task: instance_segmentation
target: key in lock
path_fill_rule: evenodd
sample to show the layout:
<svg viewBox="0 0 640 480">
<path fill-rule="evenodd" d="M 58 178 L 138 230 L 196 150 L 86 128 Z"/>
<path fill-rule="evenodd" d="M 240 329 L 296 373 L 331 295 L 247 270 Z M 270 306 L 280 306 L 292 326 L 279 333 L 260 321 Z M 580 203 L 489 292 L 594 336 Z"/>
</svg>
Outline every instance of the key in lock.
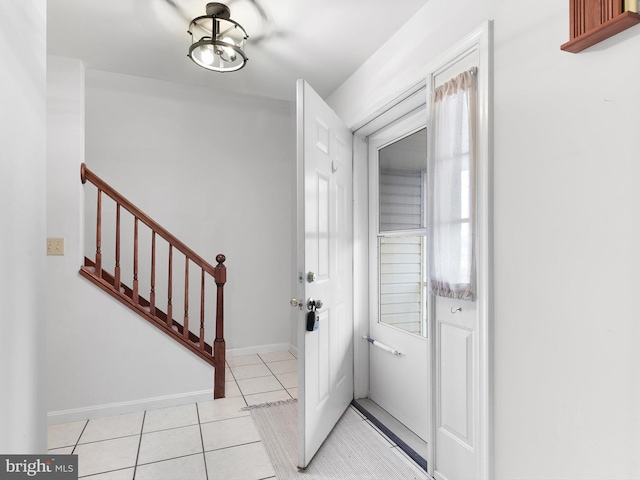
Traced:
<svg viewBox="0 0 640 480">
<path fill-rule="evenodd" d="M 315 300 L 309 297 L 306 304 L 309 311 L 307 314 L 306 325 L 306 329 L 311 332 L 318 330 L 319 326 L 319 316 L 317 313 L 317 309 L 322 308 L 323 304 L 322 300 Z"/>
<path fill-rule="evenodd" d="M 314 309 L 310 310 L 307 314 L 306 330 L 311 332 L 314 331 L 318 330 L 319 326 L 319 316 L 314 307 Z"/>
</svg>

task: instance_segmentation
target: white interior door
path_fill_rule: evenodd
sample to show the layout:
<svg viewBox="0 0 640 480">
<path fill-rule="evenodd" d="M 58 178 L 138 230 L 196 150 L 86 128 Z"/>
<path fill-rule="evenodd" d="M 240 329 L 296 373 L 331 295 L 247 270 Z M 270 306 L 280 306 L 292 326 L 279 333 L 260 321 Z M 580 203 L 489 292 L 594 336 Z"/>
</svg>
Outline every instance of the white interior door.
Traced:
<svg viewBox="0 0 640 480">
<path fill-rule="evenodd" d="M 303 79 L 297 82 L 298 168 L 298 299 L 302 300 L 303 306 L 299 319 L 298 336 L 299 378 L 298 387 L 298 467 L 305 468 L 353 399 L 353 272 L 352 133 L 311 87 Z M 317 311 L 319 327 L 314 331 L 307 331 L 307 300 L 311 298 L 323 304 Z"/>
</svg>

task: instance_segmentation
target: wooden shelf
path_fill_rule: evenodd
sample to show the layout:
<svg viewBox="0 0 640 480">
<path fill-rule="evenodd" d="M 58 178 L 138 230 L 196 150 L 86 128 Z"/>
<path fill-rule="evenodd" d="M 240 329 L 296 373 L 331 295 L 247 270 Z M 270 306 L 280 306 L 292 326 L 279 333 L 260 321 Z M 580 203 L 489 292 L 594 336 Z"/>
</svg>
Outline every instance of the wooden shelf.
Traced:
<svg viewBox="0 0 640 480">
<path fill-rule="evenodd" d="M 626 11 L 608 21 L 562 45 L 561 49 L 568 52 L 577 53 L 582 51 L 594 45 L 635 25 L 640 23 L 640 14 Z"/>
</svg>

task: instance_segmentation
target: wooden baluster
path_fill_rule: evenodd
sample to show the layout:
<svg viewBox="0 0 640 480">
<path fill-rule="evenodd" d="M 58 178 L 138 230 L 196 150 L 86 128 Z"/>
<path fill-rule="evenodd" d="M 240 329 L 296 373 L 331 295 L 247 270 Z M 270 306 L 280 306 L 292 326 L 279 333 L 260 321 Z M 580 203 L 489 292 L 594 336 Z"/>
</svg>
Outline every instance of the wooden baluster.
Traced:
<svg viewBox="0 0 640 480">
<path fill-rule="evenodd" d="M 224 337 L 224 286 L 226 282 L 226 268 L 224 264 L 226 257 L 220 253 L 216 258 L 218 264 L 215 268 L 215 280 L 217 287 L 216 310 L 216 336 L 213 349 L 214 359 L 214 398 L 225 398 L 225 367 L 226 347 Z"/>
<path fill-rule="evenodd" d="M 102 264 L 101 241 L 101 225 L 102 203 L 102 190 L 98 188 L 97 201 L 96 231 L 96 244 L 95 267 L 95 273 L 100 279 L 102 276 Z"/>
<path fill-rule="evenodd" d="M 167 326 L 170 330 L 172 327 L 172 266 L 173 246 L 169 243 L 168 276 L 168 291 L 167 314 Z"/>
<path fill-rule="evenodd" d="M 155 267 L 156 245 L 156 235 L 155 231 L 152 231 L 152 238 L 151 261 L 151 276 L 150 283 L 151 281 L 150 290 L 150 313 L 155 316 L 156 311 L 155 304 Z"/>
<path fill-rule="evenodd" d="M 201 297 L 200 328 L 200 349 L 204 352 L 204 337 L 205 305 L 205 271 L 203 268 L 201 271 Z"/>
<path fill-rule="evenodd" d="M 116 207 L 116 233 L 115 256 L 114 286 L 116 291 L 120 292 L 121 284 L 121 278 L 120 255 L 120 225 L 121 205 L 118 203 Z"/>
<path fill-rule="evenodd" d="M 623 13 L 624 9 L 623 1 L 617 0 L 615 0 L 612 6 L 612 18 L 617 16 Z"/>
<path fill-rule="evenodd" d="M 597 27 L 600 23 L 600 4 L 601 0 L 586 0 L 585 5 L 585 30 L 588 31 L 592 30 Z"/>
<path fill-rule="evenodd" d="M 183 337 L 188 340 L 189 336 L 189 323 L 188 314 L 189 292 L 189 258 L 185 255 L 185 284 L 184 307 L 184 312 L 183 333 Z"/>
<path fill-rule="evenodd" d="M 139 300 L 138 281 L 138 219 L 139 218 L 135 217 L 134 222 L 134 251 L 133 290 L 133 301 L 137 304 Z"/>
</svg>

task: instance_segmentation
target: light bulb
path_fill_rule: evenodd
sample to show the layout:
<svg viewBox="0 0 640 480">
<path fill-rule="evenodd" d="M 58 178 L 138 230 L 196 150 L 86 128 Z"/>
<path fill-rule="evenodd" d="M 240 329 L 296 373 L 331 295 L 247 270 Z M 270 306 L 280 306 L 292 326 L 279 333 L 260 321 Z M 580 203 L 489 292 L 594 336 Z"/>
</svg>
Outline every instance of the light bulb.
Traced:
<svg viewBox="0 0 640 480">
<path fill-rule="evenodd" d="M 208 65 L 212 65 L 214 61 L 214 53 L 211 45 L 207 45 L 200 48 L 201 52 L 201 60 L 204 64 Z"/>
<path fill-rule="evenodd" d="M 236 53 L 234 49 L 230 47 L 225 47 L 221 47 L 221 51 L 220 55 L 223 60 L 228 62 L 232 62 L 236 60 Z M 234 40 L 229 37 L 225 37 L 220 40 L 223 42 L 230 45 L 235 45 Z"/>
</svg>

